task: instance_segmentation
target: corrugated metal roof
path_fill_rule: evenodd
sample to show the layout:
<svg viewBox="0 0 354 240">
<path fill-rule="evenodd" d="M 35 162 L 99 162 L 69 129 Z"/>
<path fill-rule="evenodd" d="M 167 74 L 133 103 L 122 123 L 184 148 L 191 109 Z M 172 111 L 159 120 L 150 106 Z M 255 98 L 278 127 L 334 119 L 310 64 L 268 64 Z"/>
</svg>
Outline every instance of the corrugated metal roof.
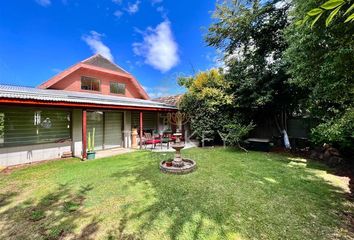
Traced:
<svg viewBox="0 0 354 240">
<path fill-rule="evenodd" d="M 78 103 L 100 104 L 103 105 L 127 106 L 138 107 L 155 108 L 176 109 L 176 107 L 171 105 L 166 104 L 153 101 L 133 98 L 113 96 L 99 94 L 79 92 L 68 91 L 62 90 L 46 89 L 42 89 L 30 87 L 15 86 L 9 85 L 0 85 L 0 98 L 5 98 L 26 99 L 44 101 L 58 101 Z"/>
</svg>

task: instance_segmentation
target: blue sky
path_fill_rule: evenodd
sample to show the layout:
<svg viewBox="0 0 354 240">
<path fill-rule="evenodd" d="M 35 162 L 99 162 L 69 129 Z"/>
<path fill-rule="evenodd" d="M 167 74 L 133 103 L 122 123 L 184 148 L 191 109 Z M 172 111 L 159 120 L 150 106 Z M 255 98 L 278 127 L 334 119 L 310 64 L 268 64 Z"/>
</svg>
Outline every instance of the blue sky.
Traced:
<svg viewBox="0 0 354 240">
<path fill-rule="evenodd" d="M 59 72 L 97 52 L 104 55 L 133 74 L 153 97 L 178 93 L 183 91 L 176 83 L 176 77 L 183 75 L 189 75 L 196 71 L 209 69 L 215 65 L 216 50 L 206 46 L 203 39 L 207 29 L 212 20 L 211 15 L 215 7 L 215 0 L 192 0 L 187 1 L 165 0 L 37 0 L 13 0 L 2 3 L 0 14 L 0 83 L 7 84 L 30 86 L 35 86 L 48 79 Z"/>
</svg>

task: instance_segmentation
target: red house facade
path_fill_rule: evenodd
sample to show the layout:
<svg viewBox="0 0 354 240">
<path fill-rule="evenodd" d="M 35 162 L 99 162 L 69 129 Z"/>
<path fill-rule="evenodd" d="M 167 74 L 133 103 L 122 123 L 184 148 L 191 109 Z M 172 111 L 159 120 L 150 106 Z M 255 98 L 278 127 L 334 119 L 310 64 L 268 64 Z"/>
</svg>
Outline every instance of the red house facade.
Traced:
<svg viewBox="0 0 354 240">
<path fill-rule="evenodd" d="M 176 106 L 150 100 L 148 95 L 138 81 L 128 72 L 100 55 L 95 55 L 85 60 L 76 64 L 43 83 L 36 88 L 32 88 L 16 86 L 0 85 L 0 166 L 8 166 L 58 158 L 69 153 L 77 157 L 85 158 L 87 150 L 87 136 L 95 131 L 95 151 L 114 148 L 131 148 L 131 128 L 139 128 L 140 140 L 144 131 L 163 130 L 170 127 L 166 120 L 166 113 L 176 111 Z"/>
</svg>

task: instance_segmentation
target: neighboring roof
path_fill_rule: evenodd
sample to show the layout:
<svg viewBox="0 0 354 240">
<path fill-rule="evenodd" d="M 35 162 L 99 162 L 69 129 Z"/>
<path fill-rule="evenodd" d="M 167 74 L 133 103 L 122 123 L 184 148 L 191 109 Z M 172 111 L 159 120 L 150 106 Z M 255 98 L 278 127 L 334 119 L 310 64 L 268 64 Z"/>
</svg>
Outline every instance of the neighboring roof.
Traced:
<svg viewBox="0 0 354 240">
<path fill-rule="evenodd" d="M 184 94 L 178 94 L 180 95 L 167 96 L 156 98 L 151 100 L 153 101 L 162 103 L 174 106 L 177 106 L 178 103 L 183 95 Z"/>
<path fill-rule="evenodd" d="M 83 63 L 99 67 L 107 69 L 114 71 L 118 71 L 118 72 L 130 74 L 128 72 L 121 67 L 117 65 L 105 58 L 101 55 L 100 54 L 96 54 L 82 61 L 82 63 Z"/>
<path fill-rule="evenodd" d="M 132 98 L 106 95 L 89 93 L 69 91 L 62 90 L 48 89 L 41 89 L 30 87 L 26 87 L 6 85 L 0 85 L 0 104 L 2 99 L 19 99 L 24 101 L 29 100 L 34 100 L 50 102 L 61 102 L 76 103 L 89 104 L 102 105 L 102 107 L 109 106 L 124 106 L 144 108 L 173 109 L 177 107 L 166 104 L 160 103 L 154 101 Z"/>
<path fill-rule="evenodd" d="M 87 59 L 74 65 L 60 73 L 56 75 L 47 81 L 37 87 L 43 89 L 48 89 L 55 84 L 72 73 L 82 68 L 85 69 L 89 69 L 94 71 L 103 72 L 114 75 L 129 78 L 134 86 L 138 89 L 138 91 L 143 99 L 149 99 L 149 96 L 140 84 L 132 75 L 100 55 L 95 55 Z M 108 66 L 107 62 L 108 62 L 112 65 L 120 69 L 119 71 L 110 69 L 106 66 Z M 105 68 L 98 65 L 106 65 Z M 89 61 L 87 62 L 84 61 Z"/>
</svg>

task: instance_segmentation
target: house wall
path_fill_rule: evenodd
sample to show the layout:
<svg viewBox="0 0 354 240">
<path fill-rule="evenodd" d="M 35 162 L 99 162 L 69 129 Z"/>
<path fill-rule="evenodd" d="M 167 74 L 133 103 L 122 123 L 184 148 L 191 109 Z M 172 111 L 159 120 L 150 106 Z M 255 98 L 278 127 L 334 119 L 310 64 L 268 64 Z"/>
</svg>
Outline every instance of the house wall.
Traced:
<svg viewBox="0 0 354 240">
<path fill-rule="evenodd" d="M 94 71 L 89 69 L 80 69 L 64 78 L 49 88 L 53 89 L 57 89 L 70 91 L 83 92 L 89 92 L 99 94 L 109 95 L 116 96 L 123 96 L 133 98 L 138 98 L 143 99 L 139 92 L 133 84 L 131 79 L 126 77 L 118 76 L 107 73 Z M 83 76 L 92 77 L 96 78 L 100 80 L 100 91 L 96 91 L 82 90 L 81 87 L 81 77 Z M 126 90 L 125 95 L 121 94 L 114 94 L 110 93 L 110 82 L 113 81 L 126 84 Z"/>
<path fill-rule="evenodd" d="M 82 154 L 82 110 L 80 109 L 74 109 L 72 113 L 72 152 L 73 156 L 81 158 Z"/>
<path fill-rule="evenodd" d="M 130 148 L 131 146 L 131 131 L 132 127 L 131 116 L 131 111 L 125 111 L 124 114 L 124 120 L 123 140 L 123 147 L 126 148 Z"/>
<path fill-rule="evenodd" d="M 71 116 L 71 127 L 72 131 L 71 140 L 66 141 L 62 143 L 54 143 L 30 145 L 26 146 L 10 147 L 4 147 L 0 148 L 0 166 L 11 166 L 15 165 L 32 163 L 40 161 L 62 158 L 60 157 L 66 152 L 72 152 L 73 156 L 81 158 L 82 152 L 82 109 L 73 109 Z M 132 111 L 124 111 L 123 116 L 123 148 L 131 148 L 131 141 L 132 117 Z M 149 115 L 152 116 L 158 116 L 158 113 L 154 112 L 150 112 Z M 156 117 L 157 122 L 154 121 L 154 125 L 158 126 L 159 119 L 160 118 Z"/>
<path fill-rule="evenodd" d="M 158 131 L 161 132 L 162 132 L 168 129 L 172 129 L 172 127 L 167 118 L 167 113 L 157 113 L 158 119 L 157 117 L 158 125 Z"/>
<path fill-rule="evenodd" d="M 56 159 L 61 157 L 64 152 L 71 151 L 71 140 L 63 143 L 55 143 L 32 145 L 26 146 L 12 147 L 0 148 L 0 166 L 7 166 L 23 164 L 52 159 Z"/>
</svg>

